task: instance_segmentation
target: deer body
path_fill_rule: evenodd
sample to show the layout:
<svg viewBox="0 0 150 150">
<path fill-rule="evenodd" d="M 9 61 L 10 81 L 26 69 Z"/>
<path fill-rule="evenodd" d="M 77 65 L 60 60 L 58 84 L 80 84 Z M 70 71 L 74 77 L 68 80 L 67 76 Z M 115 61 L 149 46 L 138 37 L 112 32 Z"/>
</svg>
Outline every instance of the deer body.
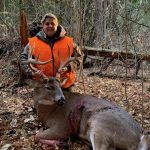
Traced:
<svg viewBox="0 0 150 150">
<path fill-rule="evenodd" d="M 124 150 L 148 150 L 149 146 L 147 149 L 142 149 L 145 142 L 141 142 L 141 138 L 143 134 L 143 130 L 135 120 L 124 110 L 115 104 L 107 100 L 99 99 L 96 97 L 88 95 L 76 93 L 66 92 L 62 92 L 62 91 L 58 82 L 56 79 L 52 78 L 45 84 L 31 84 L 37 87 L 34 89 L 34 99 L 35 105 L 39 119 L 44 124 L 49 128 L 39 133 L 36 136 L 36 140 L 43 143 L 50 144 L 57 144 L 59 140 L 67 139 L 70 136 L 75 135 L 79 136 L 83 140 L 92 144 L 93 150 L 107 150 L 110 148 L 118 148 Z M 57 104 L 58 100 L 64 100 L 65 98 L 65 102 L 62 106 Z M 145 141 L 149 144 L 150 139 Z M 142 148 L 138 148 L 140 143 Z M 38 80 L 34 82 L 39 82 Z"/>
<path fill-rule="evenodd" d="M 78 136 L 86 142 L 91 143 L 93 150 L 110 150 L 110 148 L 118 148 L 122 150 L 150 150 L 150 135 L 145 135 L 144 131 L 136 121 L 132 117 L 132 116 L 120 107 L 113 103 L 107 100 L 103 99 L 99 99 L 96 97 L 88 95 L 76 93 L 66 92 L 62 92 L 61 86 L 68 80 L 66 79 L 60 83 L 56 78 L 52 77 L 48 77 L 43 74 L 42 76 L 47 82 L 37 81 L 31 80 L 27 82 L 34 88 L 34 94 L 33 98 L 39 119 L 45 125 L 49 128 L 37 134 L 35 139 L 40 142 L 53 145 L 60 144 L 60 140 L 66 139 L 70 136 L 74 135 Z M 70 51 L 68 47 L 68 58 L 65 63 L 60 63 L 60 68 L 57 69 L 58 73 L 62 73 L 65 66 L 72 61 L 76 61 L 77 57 L 70 57 Z M 31 59 L 31 55 L 30 53 L 27 63 L 32 64 L 45 64 L 52 60 L 44 62 L 40 62 L 36 60 Z M 34 71 L 37 71 L 37 68 L 33 67 L 30 68 Z"/>
</svg>

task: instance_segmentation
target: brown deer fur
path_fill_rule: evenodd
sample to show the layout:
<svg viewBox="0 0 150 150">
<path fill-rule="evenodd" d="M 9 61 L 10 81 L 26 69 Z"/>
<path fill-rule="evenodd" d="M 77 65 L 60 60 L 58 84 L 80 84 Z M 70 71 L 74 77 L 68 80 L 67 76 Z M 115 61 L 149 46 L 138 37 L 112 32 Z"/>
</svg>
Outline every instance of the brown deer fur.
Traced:
<svg viewBox="0 0 150 150">
<path fill-rule="evenodd" d="M 111 148 L 118 148 L 124 150 L 150 150 L 150 137 L 145 135 L 143 130 L 137 122 L 124 110 L 120 107 L 106 99 L 100 99 L 96 97 L 84 94 L 75 93 L 67 92 L 63 92 L 60 86 L 60 84 L 56 79 L 51 77 L 48 81 L 44 82 L 40 81 L 28 81 L 34 88 L 34 93 L 33 97 L 35 105 L 39 119 L 49 129 L 39 132 L 36 136 L 36 141 L 48 144 L 59 144 L 59 141 L 66 139 L 71 136 L 75 135 L 79 137 L 84 141 L 91 143 L 93 150 L 108 150 Z M 58 105 L 60 100 L 62 105 Z M 141 140 L 142 135 L 144 140 Z M 148 147 L 144 149 L 143 147 Z"/>
</svg>

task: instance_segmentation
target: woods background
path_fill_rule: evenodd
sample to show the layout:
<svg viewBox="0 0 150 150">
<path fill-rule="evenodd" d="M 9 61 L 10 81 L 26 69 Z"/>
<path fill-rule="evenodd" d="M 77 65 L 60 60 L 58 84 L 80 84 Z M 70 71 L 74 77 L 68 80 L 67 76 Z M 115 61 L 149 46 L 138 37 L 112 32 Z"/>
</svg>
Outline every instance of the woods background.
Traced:
<svg viewBox="0 0 150 150">
<path fill-rule="evenodd" d="M 111 48 L 116 48 L 121 50 L 125 49 L 125 41 L 127 35 L 128 50 L 139 51 L 143 51 L 148 52 L 149 44 L 148 39 L 149 41 L 150 17 L 150 2 L 147 0 L 131 0 L 127 1 L 121 0 L 96 0 L 92 1 L 88 0 L 51 0 L 2 0 L 0 3 L 0 15 L 1 37 L 9 36 L 18 37 L 19 35 L 19 19 L 21 11 L 24 11 L 27 15 L 27 20 L 28 24 L 30 24 L 41 19 L 42 16 L 46 13 L 51 12 L 57 15 L 59 19 L 61 25 L 65 27 L 69 35 L 74 37 L 74 38 L 77 43 L 82 39 L 83 45 L 88 46 Z"/>
<path fill-rule="evenodd" d="M 0 48 L 0 91 L 1 98 L 0 105 L 0 124 L 2 128 L 0 130 L 0 135 L 3 140 L 0 144 L 1 147 L 11 140 L 14 141 L 7 147 L 15 147 L 17 150 L 23 147 L 29 149 L 33 149 L 33 139 L 31 140 L 33 134 L 30 128 L 35 131 L 38 128 L 35 124 L 36 120 L 30 118 L 33 114 L 28 110 L 32 106 L 30 92 L 23 87 L 19 87 L 19 73 L 18 60 L 23 48 L 21 41 L 20 33 L 21 22 L 21 14 L 25 13 L 27 18 L 28 32 L 24 28 L 26 36 L 34 36 L 41 28 L 40 20 L 43 15 L 50 12 L 58 16 L 60 24 L 67 30 L 67 34 L 73 37 L 75 42 L 80 46 L 85 56 L 83 66 L 79 70 L 78 74 L 81 74 L 82 78 L 78 79 L 76 84 L 75 91 L 82 93 L 84 92 L 90 94 L 100 97 L 109 99 L 124 107 L 138 122 L 146 128 L 150 130 L 150 86 L 149 82 L 150 68 L 150 18 L 150 0 L 0 0 Z M 20 123 L 19 115 L 22 115 L 22 110 L 28 117 L 29 121 L 27 121 L 28 125 L 24 126 Z M 96 52 L 91 56 L 88 50 L 93 48 Z M 140 69 L 138 73 L 136 73 L 136 68 L 140 63 Z M 109 57 L 106 53 L 103 54 L 96 51 L 104 51 L 109 53 Z M 75 150 L 78 145 L 76 145 L 71 148 Z M 10 123 L 16 122 L 15 127 Z M 87 149 L 81 146 L 80 149 Z M 25 99 L 29 99 L 26 104 Z M 128 58 L 128 54 L 130 54 L 130 59 Z M 9 118 L 13 116 L 14 119 Z M 20 139 L 21 136 L 25 138 Z M 121 55 L 123 51 L 124 55 Z"/>
</svg>

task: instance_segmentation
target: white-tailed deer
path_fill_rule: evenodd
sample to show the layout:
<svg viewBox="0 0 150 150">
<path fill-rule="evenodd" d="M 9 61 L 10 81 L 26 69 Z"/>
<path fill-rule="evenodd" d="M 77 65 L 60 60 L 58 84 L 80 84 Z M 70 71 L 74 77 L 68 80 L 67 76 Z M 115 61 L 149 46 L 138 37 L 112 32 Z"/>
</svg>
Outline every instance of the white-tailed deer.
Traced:
<svg viewBox="0 0 150 150">
<path fill-rule="evenodd" d="M 60 84 L 60 82 L 53 77 L 49 77 L 46 81 L 44 80 L 37 81 L 31 80 L 27 82 L 34 88 L 33 100 L 34 98 L 35 105 L 39 119 L 44 125 L 49 128 L 36 134 L 36 142 L 39 142 L 53 145 L 55 144 L 59 144 L 61 140 L 67 139 L 69 136 L 76 135 L 84 141 L 90 143 L 91 143 L 93 150 L 108 150 L 112 148 L 124 150 L 150 150 L 150 136 L 145 134 L 144 130 L 140 126 L 132 117 L 132 116 L 120 107 L 108 100 L 104 99 L 100 99 L 96 97 L 84 94 L 62 91 Z"/>
</svg>

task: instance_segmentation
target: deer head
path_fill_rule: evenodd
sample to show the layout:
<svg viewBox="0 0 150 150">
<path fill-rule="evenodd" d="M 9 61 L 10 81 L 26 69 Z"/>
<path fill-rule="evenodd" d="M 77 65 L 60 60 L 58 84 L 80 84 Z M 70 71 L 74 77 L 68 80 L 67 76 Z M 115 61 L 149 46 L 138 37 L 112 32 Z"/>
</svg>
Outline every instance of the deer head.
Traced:
<svg viewBox="0 0 150 150">
<path fill-rule="evenodd" d="M 61 57 L 59 52 L 58 51 L 58 56 L 60 60 L 60 66 L 58 70 L 57 71 L 56 78 L 52 77 L 47 77 L 44 73 L 41 77 L 43 78 L 37 81 L 30 81 L 31 82 L 30 84 L 29 81 L 26 82 L 28 82 L 27 84 L 29 84 L 33 87 L 37 89 L 45 88 L 43 89 L 41 94 L 46 98 L 43 99 L 47 99 L 57 103 L 61 105 L 65 103 L 65 98 L 62 91 L 61 86 L 64 84 L 65 80 L 61 80 L 60 82 L 60 74 L 66 66 L 67 65 L 71 62 L 76 60 L 76 57 L 71 57 L 70 54 L 70 50 L 68 45 L 68 57 L 66 61 L 64 62 L 62 62 Z M 38 60 L 39 56 L 35 59 L 32 58 L 32 50 L 29 51 L 28 60 L 23 63 L 28 63 L 29 66 L 33 72 L 38 71 L 38 69 L 37 68 L 32 65 L 34 64 L 38 64 L 43 65 L 48 63 L 53 60 L 47 60 L 49 61 L 42 62 Z"/>
</svg>

